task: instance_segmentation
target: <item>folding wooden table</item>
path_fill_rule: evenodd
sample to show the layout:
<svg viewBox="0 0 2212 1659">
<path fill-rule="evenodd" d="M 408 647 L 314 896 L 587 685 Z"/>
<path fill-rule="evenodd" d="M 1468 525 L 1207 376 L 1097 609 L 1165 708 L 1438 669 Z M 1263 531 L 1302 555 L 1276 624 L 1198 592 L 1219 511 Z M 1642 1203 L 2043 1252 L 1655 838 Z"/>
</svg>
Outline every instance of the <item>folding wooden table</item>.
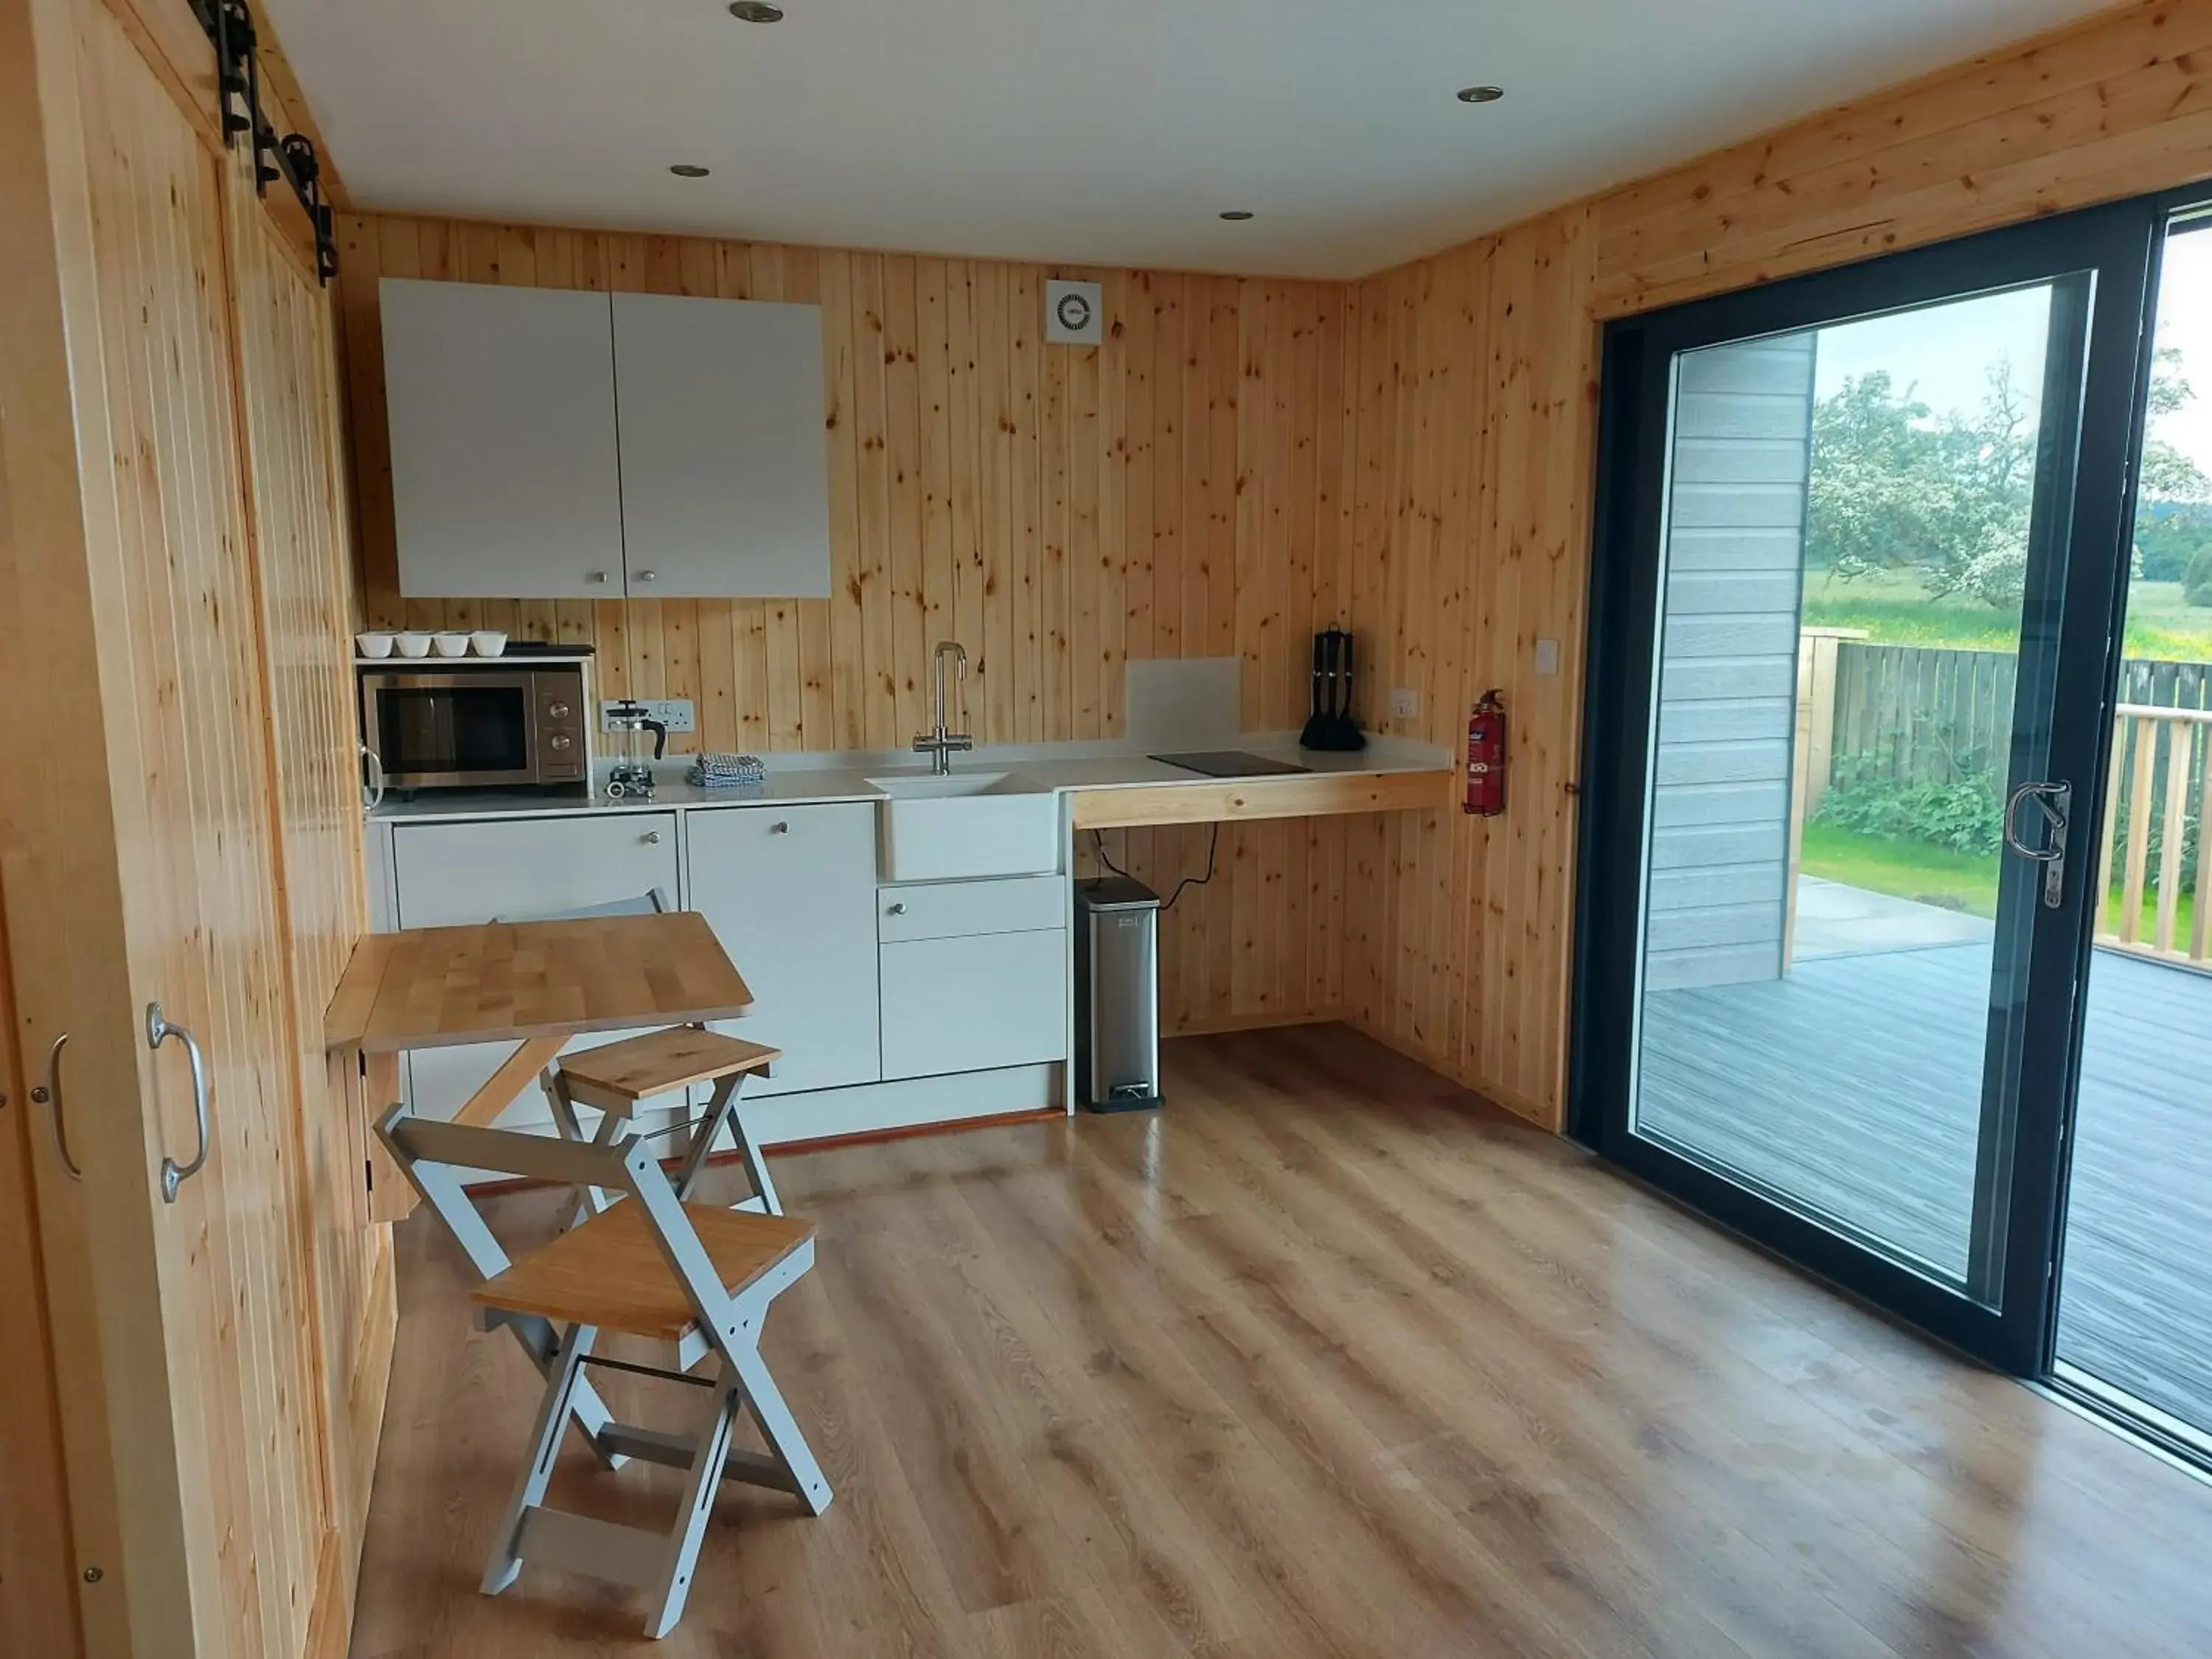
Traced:
<svg viewBox="0 0 2212 1659">
<path fill-rule="evenodd" d="M 514 1050 L 451 1120 L 477 1127 L 488 1125 L 529 1087 L 572 1036 L 592 1032 L 695 1024 L 740 1016 L 753 1004 L 751 993 L 702 916 L 675 913 L 416 929 L 362 937 L 325 1011 L 325 1048 L 359 1054 L 366 1081 L 373 1220 L 400 1219 L 414 1207 L 414 1193 L 370 1132 L 374 1119 L 398 1098 L 398 1056 L 410 1049 L 511 1041 Z"/>
</svg>

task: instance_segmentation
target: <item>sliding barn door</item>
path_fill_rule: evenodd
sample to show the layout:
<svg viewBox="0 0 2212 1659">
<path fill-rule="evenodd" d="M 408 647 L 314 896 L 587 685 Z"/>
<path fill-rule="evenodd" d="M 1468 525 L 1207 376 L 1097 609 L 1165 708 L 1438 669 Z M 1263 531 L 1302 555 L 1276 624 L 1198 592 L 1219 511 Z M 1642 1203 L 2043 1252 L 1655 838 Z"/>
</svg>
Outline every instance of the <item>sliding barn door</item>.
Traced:
<svg viewBox="0 0 2212 1659">
<path fill-rule="evenodd" d="M 234 163 L 164 85 L 100 0 L 30 0 L 53 242 L 48 284 L 64 337 L 79 522 L 76 538 L 22 537 L 8 548 L 15 609 L 4 758 L 17 799 L 7 823 L 8 940 L 35 1063 L 65 1030 L 57 1111 L 81 1178 L 52 1157 L 40 1168 L 73 1494 L 83 1498 L 76 1547 L 90 1650 L 249 1656 L 298 1655 L 306 1640 L 331 1504 L 298 1079 L 301 1041 L 289 987 L 270 718 L 262 672 L 263 613 L 249 533 L 223 168 Z"/>
</svg>

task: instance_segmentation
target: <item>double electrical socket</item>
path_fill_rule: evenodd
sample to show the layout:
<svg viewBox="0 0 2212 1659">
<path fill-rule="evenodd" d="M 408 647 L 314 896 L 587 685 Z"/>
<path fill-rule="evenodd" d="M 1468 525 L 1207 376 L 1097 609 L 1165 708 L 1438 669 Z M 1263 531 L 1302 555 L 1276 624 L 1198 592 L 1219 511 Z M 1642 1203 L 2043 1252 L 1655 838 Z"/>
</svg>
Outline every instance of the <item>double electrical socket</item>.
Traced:
<svg viewBox="0 0 2212 1659">
<path fill-rule="evenodd" d="M 659 722 L 672 733 L 692 732 L 696 730 L 695 704 L 690 699 L 665 699 L 662 700 L 638 700 L 651 719 Z M 610 733 L 616 729 L 613 720 L 614 711 L 622 705 L 618 701 L 608 700 L 601 703 L 601 731 Z"/>
</svg>

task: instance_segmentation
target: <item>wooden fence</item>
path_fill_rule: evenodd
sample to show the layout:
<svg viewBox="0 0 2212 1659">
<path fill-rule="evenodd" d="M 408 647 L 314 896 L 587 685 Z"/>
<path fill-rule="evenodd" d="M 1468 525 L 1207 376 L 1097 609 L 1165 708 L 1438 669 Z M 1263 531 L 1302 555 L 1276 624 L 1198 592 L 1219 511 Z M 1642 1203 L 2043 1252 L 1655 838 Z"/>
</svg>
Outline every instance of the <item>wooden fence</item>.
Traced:
<svg viewBox="0 0 2212 1659">
<path fill-rule="evenodd" d="M 2168 960 L 2212 964 L 2212 886 L 2198 850 L 2203 825 L 2212 814 L 2212 664 L 2130 659 L 2122 664 L 2121 696 L 2098 854 L 2103 896 L 2096 928 L 2099 943 Z M 1801 645 L 1796 815 L 1800 822 L 1813 816 L 1834 782 L 1873 774 L 1907 784 L 1960 782 L 1982 775 L 2001 793 L 2006 775 L 2018 659 L 2011 653 L 1871 644 L 1843 630 L 1806 629 Z"/>
</svg>

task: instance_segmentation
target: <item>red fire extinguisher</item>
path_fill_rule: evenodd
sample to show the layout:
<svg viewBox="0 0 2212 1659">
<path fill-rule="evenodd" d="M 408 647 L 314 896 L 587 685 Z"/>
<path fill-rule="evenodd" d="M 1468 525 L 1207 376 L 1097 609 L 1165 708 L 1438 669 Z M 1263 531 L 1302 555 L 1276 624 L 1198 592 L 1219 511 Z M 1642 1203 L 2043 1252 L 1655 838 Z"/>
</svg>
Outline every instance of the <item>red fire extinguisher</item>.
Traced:
<svg viewBox="0 0 2212 1659">
<path fill-rule="evenodd" d="M 1474 705 L 1468 726 L 1464 812 L 1489 817 L 1503 814 L 1506 803 L 1506 773 L 1509 749 L 1507 715 L 1498 689 L 1492 689 Z"/>
</svg>

